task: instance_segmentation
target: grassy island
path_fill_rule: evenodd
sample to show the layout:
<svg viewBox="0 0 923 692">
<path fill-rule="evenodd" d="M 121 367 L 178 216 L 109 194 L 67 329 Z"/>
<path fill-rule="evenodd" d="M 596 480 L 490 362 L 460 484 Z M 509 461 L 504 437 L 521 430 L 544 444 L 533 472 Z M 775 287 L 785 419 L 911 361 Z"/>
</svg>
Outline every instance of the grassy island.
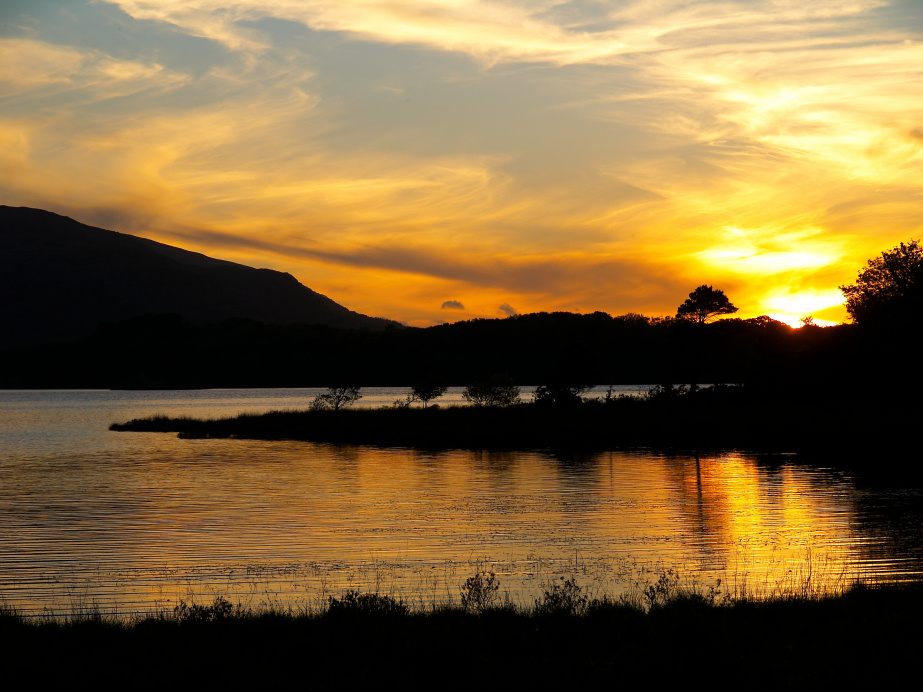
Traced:
<svg viewBox="0 0 923 692">
<path fill-rule="evenodd" d="M 619 397 L 606 400 L 589 400 L 563 405 L 521 403 L 508 406 L 455 406 L 449 407 L 280 411 L 215 420 L 155 417 L 114 424 L 111 431 L 174 432 L 185 438 L 237 438 L 275 440 L 285 439 L 350 444 L 428 448 L 599 450 L 632 447 L 644 447 L 690 451 L 739 448 L 755 450 L 797 452 L 825 456 L 833 455 L 863 466 L 876 465 L 886 452 L 891 470 L 914 470 L 915 442 L 899 431 L 913 429 L 921 414 L 918 407 L 884 401 L 862 406 L 846 406 L 842 397 L 810 395 L 783 396 L 741 387 L 718 386 L 694 391 L 660 390 L 650 397 Z"/>
</svg>

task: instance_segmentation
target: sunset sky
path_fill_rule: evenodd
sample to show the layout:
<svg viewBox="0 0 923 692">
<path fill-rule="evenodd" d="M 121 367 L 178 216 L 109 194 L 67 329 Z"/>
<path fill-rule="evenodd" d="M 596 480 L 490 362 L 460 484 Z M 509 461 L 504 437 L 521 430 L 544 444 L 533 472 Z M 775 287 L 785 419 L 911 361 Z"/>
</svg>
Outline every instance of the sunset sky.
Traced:
<svg viewBox="0 0 923 692">
<path fill-rule="evenodd" d="M 846 319 L 838 284 L 852 282 L 865 261 L 900 242 L 923 235 L 923 3 L 919 0 L 275 0 L 3 0 L 0 4 L 0 204 L 45 208 L 93 225 L 143 236 L 240 263 L 283 270 L 351 309 L 416 325 L 538 311 L 672 314 L 693 288 L 706 282 L 724 290 L 745 317 L 767 314 L 794 324 L 807 314 L 834 323 Z"/>
</svg>

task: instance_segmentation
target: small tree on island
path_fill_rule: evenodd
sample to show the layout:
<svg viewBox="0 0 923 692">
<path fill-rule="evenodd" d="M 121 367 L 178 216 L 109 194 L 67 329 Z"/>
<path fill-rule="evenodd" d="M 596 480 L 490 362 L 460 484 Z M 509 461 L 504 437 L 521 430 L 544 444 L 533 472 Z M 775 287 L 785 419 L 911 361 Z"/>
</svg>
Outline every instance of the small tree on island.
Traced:
<svg viewBox="0 0 923 692">
<path fill-rule="evenodd" d="M 360 391 L 361 387 L 355 386 L 341 386 L 339 387 L 329 387 L 326 393 L 317 395 L 312 401 L 310 408 L 315 411 L 322 410 L 332 410 L 337 411 L 350 405 L 362 397 Z"/>
<path fill-rule="evenodd" d="M 707 285 L 701 285 L 688 295 L 687 300 L 682 303 L 677 310 L 676 318 L 689 320 L 701 324 L 708 322 L 711 318 L 721 315 L 737 313 L 738 308 L 732 304 L 724 292 Z"/>
<path fill-rule="evenodd" d="M 504 407 L 519 402 L 520 388 L 514 385 L 512 380 L 505 376 L 494 376 L 485 381 L 469 384 L 462 393 L 463 398 L 468 402 L 476 406 L 483 407 L 493 406 Z"/>
<path fill-rule="evenodd" d="M 441 396 L 447 391 L 448 387 L 443 385 L 437 385 L 430 382 L 423 382 L 412 386 L 411 390 L 413 399 L 421 401 L 425 410 L 428 402 Z"/>
<path fill-rule="evenodd" d="M 866 268 L 860 271 L 856 283 L 839 287 L 846 299 L 846 309 L 853 321 L 860 325 L 878 323 L 918 320 L 923 309 L 923 248 L 918 240 L 911 240 L 882 253 L 880 257 L 869 260 Z"/>
</svg>

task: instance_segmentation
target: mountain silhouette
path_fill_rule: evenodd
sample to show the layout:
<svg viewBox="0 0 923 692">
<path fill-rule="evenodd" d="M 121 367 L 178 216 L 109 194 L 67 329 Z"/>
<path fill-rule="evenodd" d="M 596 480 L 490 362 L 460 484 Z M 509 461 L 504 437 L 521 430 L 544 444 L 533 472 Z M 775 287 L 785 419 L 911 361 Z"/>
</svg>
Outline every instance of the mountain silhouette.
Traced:
<svg viewBox="0 0 923 692">
<path fill-rule="evenodd" d="M 234 318 L 247 318 L 270 324 L 322 324 L 337 328 L 381 330 L 395 322 L 356 313 L 299 283 L 292 275 L 268 269 L 258 269 L 217 259 L 139 237 L 84 225 L 70 218 L 39 209 L 0 206 L 0 349 L 82 338 L 93 334 L 100 323 L 120 321 L 148 314 L 178 314 L 192 323 L 215 323 Z"/>
</svg>

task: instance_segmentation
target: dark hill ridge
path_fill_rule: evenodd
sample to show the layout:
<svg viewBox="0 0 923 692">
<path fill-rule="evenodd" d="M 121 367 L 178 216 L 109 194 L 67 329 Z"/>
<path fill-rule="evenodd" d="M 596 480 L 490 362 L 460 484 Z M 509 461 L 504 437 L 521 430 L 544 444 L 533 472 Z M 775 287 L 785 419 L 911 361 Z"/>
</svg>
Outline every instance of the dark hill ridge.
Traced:
<svg viewBox="0 0 923 692">
<path fill-rule="evenodd" d="M 0 348 L 75 339 L 91 335 L 100 323 L 120 321 L 146 314 L 176 313 L 193 323 L 214 323 L 233 318 L 250 318 L 269 324 L 325 324 L 333 327 L 381 330 L 393 322 L 356 313 L 302 285 L 290 274 L 232 263 L 138 237 L 84 225 L 68 217 L 32 208 L 0 206 Z"/>
</svg>

